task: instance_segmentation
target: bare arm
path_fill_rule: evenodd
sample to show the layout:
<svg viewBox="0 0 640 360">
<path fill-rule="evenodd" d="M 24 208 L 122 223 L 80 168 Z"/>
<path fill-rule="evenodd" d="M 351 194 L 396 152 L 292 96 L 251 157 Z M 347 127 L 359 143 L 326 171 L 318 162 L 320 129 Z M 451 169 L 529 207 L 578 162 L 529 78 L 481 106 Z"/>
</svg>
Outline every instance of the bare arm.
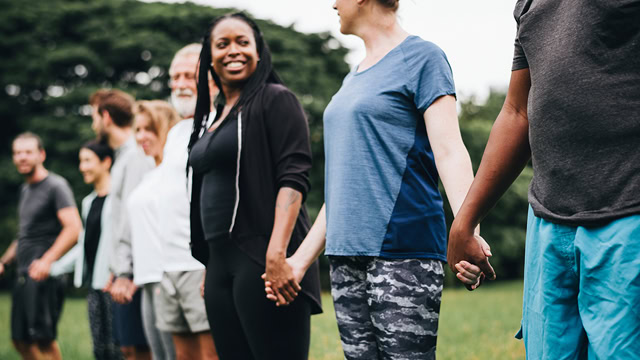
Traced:
<svg viewBox="0 0 640 360">
<path fill-rule="evenodd" d="M 455 264 L 465 260 L 480 267 L 486 276 L 491 279 L 495 278 L 495 274 L 472 231 L 487 214 L 517 177 L 530 159 L 531 153 L 528 137 L 527 101 L 531 82 L 528 69 L 512 71 L 508 93 L 503 107 L 494 124 L 476 177 L 462 206 L 452 225 L 448 248 L 448 263 L 455 273 Z"/>
<path fill-rule="evenodd" d="M 302 243 L 293 255 L 285 260 L 287 265 L 290 268 L 295 282 L 299 284 L 308 269 L 320 255 L 324 251 L 326 240 L 326 218 L 325 205 L 323 205 L 312 227 Z M 269 299 L 276 302 L 278 306 L 282 305 L 286 305 L 291 302 L 276 295 L 274 291 L 272 282 L 263 275 L 263 279 L 265 279 L 265 290 Z"/>
<path fill-rule="evenodd" d="M 470 157 L 462 139 L 458 123 L 455 98 L 449 95 L 438 98 L 425 112 L 424 118 L 428 136 L 433 152 L 438 172 L 445 189 L 454 216 L 456 216 L 473 180 L 473 172 Z"/>
<path fill-rule="evenodd" d="M 266 256 L 266 267 L 265 271 L 266 277 L 272 283 L 277 296 L 281 296 L 291 302 L 296 296 L 300 288 L 299 284 L 295 281 L 290 267 L 286 265 L 286 251 L 301 207 L 302 199 L 302 195 L 299 191 L 286 187 L 281 187 L 277 195 L 276 202 L 274 223 Z"/>
<path fill-rule="evenodd" d="M 17 250 L 17 239 L 13 240 L 11 244 L 0 258 L 0 276 L 4 273 L 4 269 L 6 265 L 10 263 L 15 259 Z"/>
<path fill-rule="evenodd" d="M 34 280 L 39 281 L 45 280 L 49 275 L 51 264 L 67 252 L 77 241 L 79 234 L 82 229 L 82 223 L 77 208 L 74 206 L 58 209 L 57 216 L 59 221 L 62 226 L 62 229 L 52 246 L 44 253 L 40 259 L 33 261 L 29 268 L 29 274 Z"/>
</svg>

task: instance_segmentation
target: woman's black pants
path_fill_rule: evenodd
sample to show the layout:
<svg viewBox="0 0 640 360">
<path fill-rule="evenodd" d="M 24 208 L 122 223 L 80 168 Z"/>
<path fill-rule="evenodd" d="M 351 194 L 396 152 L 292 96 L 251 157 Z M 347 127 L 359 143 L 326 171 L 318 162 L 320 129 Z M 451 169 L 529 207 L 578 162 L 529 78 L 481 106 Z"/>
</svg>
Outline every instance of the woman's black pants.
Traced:
<svg viewBox="0 0 640 360">
<path fill-rule="evenodd" d="M 263 360 L 271 359 L 306 360 L 308 356 L 310 337 L 310 303 L 302 294 L 288 306 L 276 307 L 275 303 L 265 297 L 264 283 L 260 276 L 264 273 L 264 268 L 250 258 L 230 240 L 225 239 L 218 241 L 209 241 L 210 257 L 206 268 L 205 291 L 205 299 L 207 315 L 218 354 L 221 360 Z"/>
</svg>

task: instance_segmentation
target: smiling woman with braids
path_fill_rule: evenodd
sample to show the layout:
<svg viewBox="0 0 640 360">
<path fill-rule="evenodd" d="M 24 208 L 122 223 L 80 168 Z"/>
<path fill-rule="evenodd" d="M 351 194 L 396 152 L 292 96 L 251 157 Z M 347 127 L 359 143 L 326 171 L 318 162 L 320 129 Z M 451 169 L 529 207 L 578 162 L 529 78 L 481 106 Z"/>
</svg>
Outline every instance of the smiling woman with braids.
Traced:
<svg viewBox="0 0 640 360">
<path fill-rule="evenodd" d="M 321 312 L 317 262 L 299 283 L 292 281 L 293 276 L 283 264 L 286 257 L 294 252 L 308 231 L 309 221 L 303 203 L 309 188 L 308 174 L 311 167 L 311 155 L 308 125 L 300 105 L 295 96 L 284 86 L 272 67 L 270 52 L 256 23 L 241 12 L 216 18 L 207 32 L 200 57 L 197 103 L 191 140 L 189 162 L 193 170 L 191 217 L 193 254 L 207 266 L 205 285 L 205 301 L 212 334 L 221 359 L 306 359 L 308 355 L 311 314 Z M 278 295 L 292 303 L 278 307 L 264 297 L 263 272 L 271 282 L 281 284 L 283 289 Z M 210 72 L 220 92 L 215 119 L 209 121 L 210 91 L 207 78 Z"/>
</svg>

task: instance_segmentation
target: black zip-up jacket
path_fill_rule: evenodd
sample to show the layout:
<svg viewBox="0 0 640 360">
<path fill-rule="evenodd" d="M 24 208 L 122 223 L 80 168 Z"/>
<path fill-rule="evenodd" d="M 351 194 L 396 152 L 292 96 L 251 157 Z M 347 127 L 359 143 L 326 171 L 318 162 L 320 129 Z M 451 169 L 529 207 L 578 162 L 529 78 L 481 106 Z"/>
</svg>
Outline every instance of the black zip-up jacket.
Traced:
<svg viewBox="0 0 640 360">
<path fill-rule="evenodd" d="M 238 129 L 241 141 L 239 143 L 240 159 L 236 186 L 239 197 L 238 205 L 234 212 L 230 237 L 248 256 L 265 267 L 266 253 L 274 223 L 276 198 L 280 188 L 289 187 L 299 191 L 303 197 L 303 203 L 310 188 L 309 173 L 311 166 L 311 151 L 308 124 L 301 106 L 294 94 L 281 84 L 265 84 L 238 113 Z M 191 243 L 193 256 L 207 266 L 208 246 L 205 240 L 200 217 L 200 198 L 202 174 L 194 174 L 192 186 L 191 213 Z M 318 260 L 309 269 L 301 282 L 302 293 L 312 299 L 312 314 L 322 312 Z M 305 206 L 303 205 L 296 222 L 287 251 L 287 256 L 292 255 L 304 239 L 309 229 L 309 217 Z"/>
</svg>

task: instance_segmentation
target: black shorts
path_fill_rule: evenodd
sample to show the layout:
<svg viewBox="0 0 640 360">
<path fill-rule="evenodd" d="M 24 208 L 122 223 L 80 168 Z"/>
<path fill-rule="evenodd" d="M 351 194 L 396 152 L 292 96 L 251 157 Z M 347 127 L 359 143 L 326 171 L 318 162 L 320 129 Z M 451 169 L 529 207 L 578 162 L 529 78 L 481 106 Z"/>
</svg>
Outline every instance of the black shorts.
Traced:
<svg viewBox="0 0 640 360">
<path fill-rule="evenodd" d="M 46 342 L 55 340 L 57 335 L 57 325 L 61 315 L 64 298 L 64 285 L 61 279 L 50 277 L 43 281 L 39 282 L 35 281 L 26 274 L 19 275 L 13 290 L 12 299 L 11 325 L 12 337 L 13 340 L 29 343 L 38 342 Z"/>
</svg>

